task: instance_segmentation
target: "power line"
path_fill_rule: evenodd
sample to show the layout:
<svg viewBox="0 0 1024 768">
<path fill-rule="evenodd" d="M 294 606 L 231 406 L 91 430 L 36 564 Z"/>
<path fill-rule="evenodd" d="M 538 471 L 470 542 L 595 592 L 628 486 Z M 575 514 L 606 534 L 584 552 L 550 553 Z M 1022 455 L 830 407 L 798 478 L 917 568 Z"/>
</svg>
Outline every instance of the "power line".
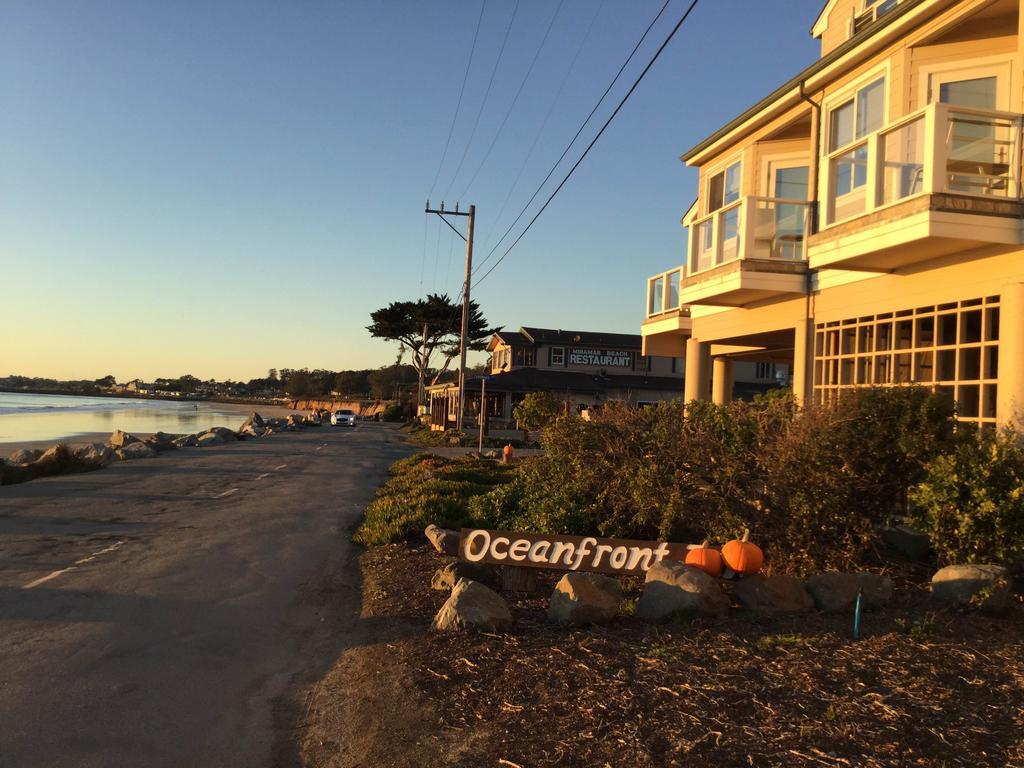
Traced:
<svg viewBox="0 0 1024 768">
<path fill-rule="evenodd" d="M 699 0 L 692 0 L 687 9 L 637 78 L 633 84 L 579 158 L 556 188 L 547 199 L 543 205 L 509 247 L 487 271 L 471 286 L 476 287 L 501 263 L 524 236 L 567 182 L 614 119 L 664 50 L 688 17 L 697 4 Z"/>
<path fill-rule="evenodd" d="M 585 46 L 588 41 L 607 0 L 602 0 L 595 6 L 596 10 L 556 91 L 541 123 L 499 210 L 495 217 L 495 221 L 499 222 L 533 154 L 546 127 L 575 68 L 577 62 Z M 493 239 L 492 233 L 484 247 L 488 247 Z"/>
<path fill-rule="evenodd" d="M 577 140 L 635 55 L 655 24 L 665 11 L 671 0 L 665 0 L 659 11 L 649 24 L 605 90 L 547 174 L 520 212 L 480 263 L 478 268 L 482 268 L 490 259 L 525 213 L 549 180 Z"/>
<path fill-rule="evenodd" d="M 458 177 L 473 140 L 493 85 L 494 79 L 502 58 L 518 9 L 520 0 L 517 0 L 505 31 L 502 43 L 487 85 L 486 90 L 463 153 L 452 179 L 448 186 L 443 197 L 447 199 L 450 191 Z"/>
<path fill-rule="evenodd" d="M 442 155 L 433 180 L 427 198 L 431 197 L 443 166 L 449 148 L 460 109 L 474 54 L 487 0 L 483 0 L 475 30 L 472 44 L 457 102 Z"/>
<path fill-rule="evenodd" d="M 464 198 L 475 180 L 483 168 L 503 131 L 525 87 L 541 53 L 549 37 L 551 31 L 565 1 L 560 0 L 553 14 L 536 51 L 500 125 L 475 172 L 472 176 L 460 198 Z"/>
</svg>

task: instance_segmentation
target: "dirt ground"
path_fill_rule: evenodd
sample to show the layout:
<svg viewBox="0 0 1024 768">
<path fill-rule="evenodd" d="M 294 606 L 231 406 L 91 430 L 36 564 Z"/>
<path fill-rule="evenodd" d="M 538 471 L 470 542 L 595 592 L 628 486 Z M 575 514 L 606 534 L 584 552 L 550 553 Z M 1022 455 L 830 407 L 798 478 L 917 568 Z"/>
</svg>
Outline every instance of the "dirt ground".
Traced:
<svg viewBox="0 0 1024 768">
<path fill-rule="evenodd" d="M 757 620 L 737 608 L 729 617 L 653 626 L 628 617 L 613 625 L 566 630 L 549 625 L 545 620 L 546 595 L 510 599 L 517 624 L 506 634 L 435 635 L 428 623 L 447 595 L 430 589 L 430 574 L 445 561 L 426 546 L 388 545 L 362 554 L 364 644 L 348 649 L 327 676 L 309 691 L 300 735 L 304 763 L 320 767 L 448 766 L 454 768 L 537 766 L 616 768 L 628 766 L 943 766 L 1024 766 L 1024 613 L 1020 606 L 999 617 L 937 610 L 921 586 L 904 581 L 892 606 L 864 615 L 861 641 L 851 639 L 851 616 L 817 614 Z M 639 582 L 625 584 L 630 598 L 639 596 Z M 558 577 L 546 573 L 546 588 Z"/>
</svg>

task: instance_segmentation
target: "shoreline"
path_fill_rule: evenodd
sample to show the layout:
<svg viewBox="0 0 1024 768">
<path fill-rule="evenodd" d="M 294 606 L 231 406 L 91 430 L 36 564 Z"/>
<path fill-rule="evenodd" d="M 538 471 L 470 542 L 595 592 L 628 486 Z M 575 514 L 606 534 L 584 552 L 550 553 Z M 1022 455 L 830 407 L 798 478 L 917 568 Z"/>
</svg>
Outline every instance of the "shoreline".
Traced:
<svg viewBox="0 0 1024 768">
<path fill-rule="evenodd" d="M 0 460 L 22 449 L 45 449 L 62 442 L 72 447 L 97 443 L 105 443 L 117 427 L 108 432 L 95 432 L 73 433 L 50 439 L 40 440 L 20 440 L 8 442 L 0 442 Z M 280 405 L 245 403 L 232 403 L 216 402 L 220 409 L 231 414 L 232 419 L 237 416 L 237 423 L 233 420 L 217 426 L 224 426 L 234 430 L 254 411 L 266 418 L 281 418 L 300 411 Z M 143 439 L 153 433 L 139 431 L 131 433 Z M 157 398 L 143 398 L 152 400 Z"/>
</svg>

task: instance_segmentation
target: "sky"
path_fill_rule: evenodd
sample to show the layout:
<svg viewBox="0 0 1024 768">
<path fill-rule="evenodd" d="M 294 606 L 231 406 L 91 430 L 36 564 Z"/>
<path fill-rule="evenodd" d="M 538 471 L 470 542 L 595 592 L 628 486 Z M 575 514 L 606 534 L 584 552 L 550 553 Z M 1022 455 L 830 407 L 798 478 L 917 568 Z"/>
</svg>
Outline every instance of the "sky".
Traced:
<svg viewBox="0 0 1024 768">
<path fill-rule="evenodd" d="M 672 0 L 621 79 L 548 185 L 499 249 L 492 249 L 558 158 L 664 0 L 411 0 L 111 2 L 96 0 L 4 0 L 0 16 L 0 373 L 73 379 L 175 376 L 246 380 L 273 368 L 368 368 L 394 363 L 398 346 L 368 336 L 369 314 L 389 302 L 460 290 L 466 247 L 437 217 L 424 214 L 425 201 L 477 206 L 475 263 L 491 267 L 583 150 L 683 13 L 690 0 Z M 492 325 L 639 333 L 646 277 L 683 263 L 686 235 L 678 220 L 696 195 L 696 175 L 678 156 L 813 61 L 819 48 L 808 33 L 823 0 L 702 0 L 588 156 L 526 236 L 473 292 Z"/>
</svg>

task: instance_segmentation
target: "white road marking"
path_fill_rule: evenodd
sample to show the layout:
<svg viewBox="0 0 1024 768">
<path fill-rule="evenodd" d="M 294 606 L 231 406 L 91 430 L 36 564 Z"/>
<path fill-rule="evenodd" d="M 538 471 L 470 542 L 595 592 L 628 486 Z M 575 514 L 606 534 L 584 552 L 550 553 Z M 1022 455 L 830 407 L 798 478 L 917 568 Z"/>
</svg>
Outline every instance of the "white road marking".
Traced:
<svg viewBox="0 0 1024 768">
<path fill-rule="evenodd" d="M 81 558 L 68 567 L 52 572 L 45 576 L 23 585 L 22 589 L 30 589 L 40 585 L 58 577 L 63 574 L 76 569 L 80 565 L 90 562 L 97 557 L 115 550 L 122 545 L 125 541 L 118 541 L 88 556 Z"/>
<path fill-rule="evenodd" d="M 288 465 L 286 464 L 282 464 L 274 468 L 276 470 L 280 470 L 286 468 L 287 468 Z"/>
<path fill-rule="evenodd" d="M 265 472 L 255 478 L 257 480 L 263 479 L 269 476 L 270 474 L 269 472 Z"/>
<path fill-rule="evenodd" d="M 237 492 L 240 488 L 232 488 L 217 495 L 212 498 L 216 499 L 223 498 Z"/>
</svg>

